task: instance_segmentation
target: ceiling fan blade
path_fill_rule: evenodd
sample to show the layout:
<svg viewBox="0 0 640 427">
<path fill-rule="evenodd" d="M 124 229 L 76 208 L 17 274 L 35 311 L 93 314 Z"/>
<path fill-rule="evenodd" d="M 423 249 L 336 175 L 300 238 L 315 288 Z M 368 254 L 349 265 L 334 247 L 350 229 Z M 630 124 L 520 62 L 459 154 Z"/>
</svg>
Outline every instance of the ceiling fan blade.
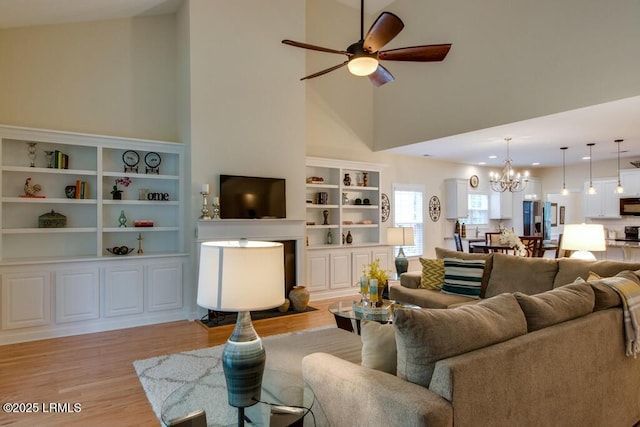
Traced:
<svg viewBox="0 0 640 427">
<path fill-rule="evenodd" d="M 394 77 L 391 74 L 386 68 L 379 64 L 377 70 L 368 76 L 371 82 L 375 87 L 379 87 L 389 82 L 394 81 Z"/>
<path fill-rule="evenodd" d="M 372 25 L 364 39 L 363 48 L 370 53 L 376 52 L 394 38 L 404 27 L 402 20 L 399 17 L 392 13 L 384 11 L 380 15 Z"/>
<path fill-rule="evenodd" d="M 345 61 L 345 62 L 318 72 L 315 73 L 304 77 L 299 80 L 304 80 L 314 78 L 323 75 L 340 68 L 348 64 L 349 61 Z"/>
<path fill-rule="evenodd" d="M 427 45 L 401 48 L 378 52 L 378 59 L 383 60 L 405 61 L 426 62 L 431 62 L 442 61 L 447 55 L 452 44 L 441 44 L 437 45 Z"/>
<path fill-rule="evenodd" d="M 282 43 L 288 45 L 296 47 L 318 51 L 329 53 L 343 54 L 349 56 L 353 55 L 350 53 L 345 51 L 341 51 L 309 44 L 284 39 L 286 40 L 282 40 Z"/>
</svg>

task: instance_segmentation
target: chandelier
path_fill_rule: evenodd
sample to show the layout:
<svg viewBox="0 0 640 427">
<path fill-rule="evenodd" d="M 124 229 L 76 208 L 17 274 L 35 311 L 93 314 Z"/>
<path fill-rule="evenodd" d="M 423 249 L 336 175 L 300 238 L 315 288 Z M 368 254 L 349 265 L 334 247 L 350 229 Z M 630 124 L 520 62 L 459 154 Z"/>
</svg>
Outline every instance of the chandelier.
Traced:
<svg viewBox="0 0 640 427">
<path fill-rule="evenodd" d="M 490 183 L 492 191 L 501 192 L 509 191 L 512 192 L 520 192 L 524 190 L 528 182 L 528 172 L 525 172 L 523 177 L 520 173 L 516 174 L 512 166 L 512 160 L 509 155 L 509 143 L 512 138 L 505 138 L 507 145 L 507 156 L 504 162 L 505 164 L 504 168 L 501 174 L 494 172 L 490 172 Z"/>
</svg>

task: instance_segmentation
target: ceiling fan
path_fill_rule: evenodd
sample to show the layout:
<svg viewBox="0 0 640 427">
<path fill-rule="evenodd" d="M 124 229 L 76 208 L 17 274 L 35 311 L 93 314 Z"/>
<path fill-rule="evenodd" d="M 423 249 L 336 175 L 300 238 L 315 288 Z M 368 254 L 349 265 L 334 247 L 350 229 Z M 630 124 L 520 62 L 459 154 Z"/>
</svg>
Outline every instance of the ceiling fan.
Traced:
<svg viewBox="0 0 640 427">
<path fill-rule="evenodd" d="M 373 85 L 378 87 L 394 80 L 390 72 L 378 62 L 382 60 L 421 62 L 435 62 L 444 60 L 452 44 L 425 45 L 400 48 L 383 51 L 379 50 L 399 34 L 404 27 L 402 20 L 394 14 L 386 11 L 381 13 L 364 36 L 364 0 L 361 0 L 361 10 L 360 19 L 361 23 L 360 40 L 352 44 L 344 51 L 327 48 L 285 39 L 281 42 L 288 45 L 316 51 L 346 55 L 348 59 L 345 62 L 301 78 L 303 80 L 314 78 L 338 69 L 346 65 L 351 73 L 358 76 L 368 76 Z"/>
</svg>

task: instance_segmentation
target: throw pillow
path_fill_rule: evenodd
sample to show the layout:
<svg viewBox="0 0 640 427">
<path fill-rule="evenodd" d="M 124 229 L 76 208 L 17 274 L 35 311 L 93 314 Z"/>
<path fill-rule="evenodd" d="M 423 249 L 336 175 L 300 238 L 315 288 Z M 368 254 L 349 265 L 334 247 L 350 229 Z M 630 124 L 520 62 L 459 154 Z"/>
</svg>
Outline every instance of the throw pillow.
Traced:
<svg viewBox="0 0 640 427">
<path fill-rule="evenodd" d="M 594 292 L 591 286 L 581 283 L 573 283 L 536 295 L 527 295 L 519 292 L 513 293 L 526 317 L 528 331 L 531 332 L 559 323 L 580 317 L 588 314 L 592 312 L 594 308 Z"/>
<path fill-rule="evenodd" d="M 437 247 L 435 248 L 436 258 L 441 259 L 448 258 L 467 259 L 477 260 L 481 259 L 485 260 L 485 267 L 482 281 L 481 298 L 485 298 L 485 292 L 491 275 L 493 262 L 493 253 L 486 254 L 482 253 L 468 253 L 455 251 Z"/>
<path fill-rule="evenodd" d="M 444 258 L 444 281 L 440 292 L 448 294 L 460 295 L 476 299 L 480 298 L 483 273 L 484 274 L 485 260 L 466 260 L 451 258 Z"/>
<path fill-rule="evenodd" d="M 373 321 L 362 320 L 361 325 L 362 353 L 362 366 L 372 369 L 374 369 L 396 375 L 396 361 L 397 357 L 395 333 L 394 328 L 392 324 L 383 324 Z"/>
<path fill-rule="evenodd" d="M 609 284 L 620 283 L 626 281 L 631 281 L 640 285 L 640 277 L 632 271 L 626 270 L 620 272 L 613 277 L 602 278 L 595 280 L 590 280 L 589 283 L 593 289 L 595 297 L 595 302 L 594 311 L 620 306 L 622 303 L 620 296 Z"/>
<path fill-rule="evenodd" d="M 444 268 L 444 261 L 441 259 L 432 259 L 418 258 L 422 266 L 422 272 L 420 288 L 439 290 L 441 287 L 444 280 L 445 271 Z"/>
<path fill-rule="evenodd" d="M 463 306 L 451 309 L 425 309 L 421 310 L 399 309 L 394 312 L 394 326 L 396 334 L 397 358 L 397 375 L 407 381 L 428 387 L 437 361 L 508 340 L 527 333 L 527 326 L 525 317 L 514 296 L 510 294 L 504 294 L 481 301 L 476 304 Z"/>
</svg>

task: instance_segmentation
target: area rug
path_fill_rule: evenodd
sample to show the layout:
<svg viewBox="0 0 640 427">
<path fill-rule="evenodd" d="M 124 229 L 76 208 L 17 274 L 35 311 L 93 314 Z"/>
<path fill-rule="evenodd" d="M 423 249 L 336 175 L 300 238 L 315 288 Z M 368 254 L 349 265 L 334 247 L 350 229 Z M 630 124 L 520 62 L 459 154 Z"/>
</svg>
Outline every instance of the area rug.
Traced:
<svg viewBox="0 0 640 427">
<path fill-rule="evenodd" d="M 222 372 L 221 357 L 223 345 L 211 347 L 134 361 L 133 365 L 143 388 L 156 416 L 161 419 L 162 404 L 173 391 L 186 384 L 191 383 L 212 373 Z M 322 340 L 322 334 L 330 334 L 336 326 L 324 326 L 295 332 L 264 337 L 263 341 L 267 354 L 267 369 L 283 370 L 295 375 L 301 376 L 301 367 L 297 366 L 303 355 L 318 351 L 325 351 L 331 353 L 338 352 L 344 348 L 344 344 L 336 340 Z M 360 358 L 359 349 L 355 349 L 351 357 Z M 221 393 L 225 393 L 224 384 L 211 386 L 218 387 Z M 291 362 L 296 359 L 296 363 Z"/>
<path fill-rule="evenodd" d="M 252 311 L 251 314 L 252 321 L 262 320 L 267 319 L 290 315 L 299 314 L 318 310 L 310 306 L 308 306 L 302 311 L 289 310 L 283 313 L 276 308 L 268 310 L 256 311 Z M 204 326 L 209 328 L 224 325 L 235 324 L 237 315 L 235 312 L 217 312 L 217 317 L 209 321 L 206 315 L 199 322 Z"/>
</svg>

